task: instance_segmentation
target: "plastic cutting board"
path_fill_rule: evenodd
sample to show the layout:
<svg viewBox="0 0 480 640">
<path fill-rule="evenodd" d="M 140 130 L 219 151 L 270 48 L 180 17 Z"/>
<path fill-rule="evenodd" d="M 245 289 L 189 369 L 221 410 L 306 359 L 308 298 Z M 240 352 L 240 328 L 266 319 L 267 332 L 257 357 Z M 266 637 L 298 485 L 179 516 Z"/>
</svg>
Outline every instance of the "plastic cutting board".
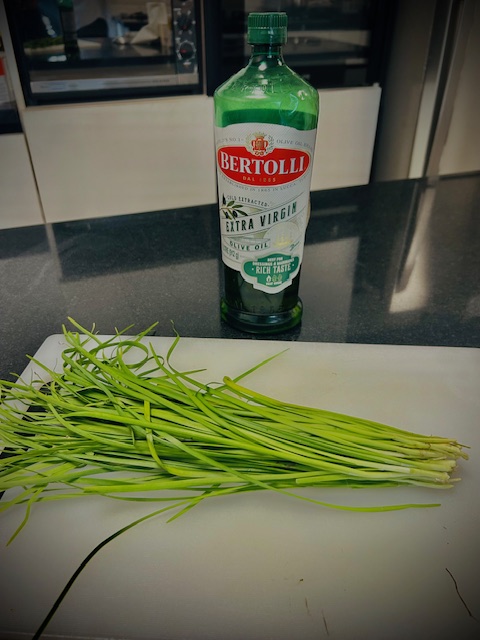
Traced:
<svg viewBox="0 0 480 640">
<path fill-rule="evenodd" d="M 205 367 L 204 381 L 219 380 L 224 374 L 234 377 L 261 360 L 288 347 L 288 351 L 243 381 L 247 386 L 282 399 L 357 415 L 419 432 L 452 436 L 470 447 L 470 460 L 459 462 L 460 483 L 448 491 L 407 488 L 357 490 L 337 489 L 305 491 L 318 499 L 343 504 L 365 505 L 441 501 L 440 508 L 365 514 L 330 510 L 267 491 L 207 501 L 168 525 L 162 515 L 141 525 L 107 545 L 86 568 L 60 607 L 43 638 L 98 638 L 148 640 L 344 640 L 467 639 L 480 638 L 480 352 L 474 349 L 183 338 L 173 357 L 177 368 Z M 30 638 L 80 561 L 106 536 L 150 510 L 151 506 L 93 497 L 74 501 L 37 504 L 26 527 L 8 548 L 4 545 L 25 514 L 20 507 L 0 514 L 0 638 Z M 35 356 L 50 366 L 57 364 L 65 342 L 61 336 L 49 336 Z M 149 338 L 159 353 L 166 352 L 172 338 Z M 28 378 L 33 370 L 30 364 L 22 377 Z"/>
</svg>

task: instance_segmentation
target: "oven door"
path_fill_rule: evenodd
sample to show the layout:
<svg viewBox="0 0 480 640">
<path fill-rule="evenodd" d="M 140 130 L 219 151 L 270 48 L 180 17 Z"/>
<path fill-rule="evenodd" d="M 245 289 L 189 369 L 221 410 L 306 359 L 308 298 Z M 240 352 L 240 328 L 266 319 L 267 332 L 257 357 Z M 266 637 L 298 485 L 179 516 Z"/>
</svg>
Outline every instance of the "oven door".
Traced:
<svg viewBox="0 0 480 640">
<path fill-rule="evenodd" d="M 165 0 L 158 2 L 148 2 L 142 0 L 4 0 L 26 104 L 31 105 L 102 100 L 106 99 L 201 93 L 199 0 Z"/>
<path fill-rule="evenodd" d="M 380 0 L 261 0 L 214 0 L 205 4 L 206 21 L 207 91 L 212 96 L 215 88 L 246 64 L 250 53 L 250 48 L 246 41 L 246 25 L 248 13 L 255 11 L 285 11 L 288 16 L 288 41 L 284 48 L 284 56 L 286 63 L 318 89 L 370 86 L 382 81 L 382 71 L 394 18 L 394 3 Z"/>
</svg>

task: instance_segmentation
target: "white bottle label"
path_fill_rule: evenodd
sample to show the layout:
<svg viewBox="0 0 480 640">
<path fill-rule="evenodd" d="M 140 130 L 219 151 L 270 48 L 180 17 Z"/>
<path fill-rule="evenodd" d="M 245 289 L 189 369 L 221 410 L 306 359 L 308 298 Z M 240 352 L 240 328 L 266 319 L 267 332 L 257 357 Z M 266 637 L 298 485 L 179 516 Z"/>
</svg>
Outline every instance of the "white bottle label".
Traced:
<svg viewBox="0 0 480 640">
<path fill-rule="evenodd" d="M 269 293 L 278 293 L 287 287 L 298 273 L 301 266 L 308 209 L 316 130 L 300 131 L 286 126 L 261 123 L 243 123 L 215 129 L 218 187 L 223 262 L 231 268 L 240 272 L 243 278 L 256 289 Z"/>
</svg>

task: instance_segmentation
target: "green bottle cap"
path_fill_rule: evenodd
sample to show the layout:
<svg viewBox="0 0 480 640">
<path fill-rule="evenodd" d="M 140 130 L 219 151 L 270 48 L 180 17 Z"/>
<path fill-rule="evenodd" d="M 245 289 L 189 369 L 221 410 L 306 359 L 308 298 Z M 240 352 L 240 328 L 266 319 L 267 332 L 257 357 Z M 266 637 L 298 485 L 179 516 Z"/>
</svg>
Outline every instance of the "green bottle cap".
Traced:
<svg viewBox="0 0 480 640">
<path fill-rule="evenodd" d="M 248 26 L 247 41 L 251 44 L 285 44 L 287 40 L 287 14 L 284 12 L 274 12 L 256 13 L 249 13 L 248 20 Z"/>
</svg>

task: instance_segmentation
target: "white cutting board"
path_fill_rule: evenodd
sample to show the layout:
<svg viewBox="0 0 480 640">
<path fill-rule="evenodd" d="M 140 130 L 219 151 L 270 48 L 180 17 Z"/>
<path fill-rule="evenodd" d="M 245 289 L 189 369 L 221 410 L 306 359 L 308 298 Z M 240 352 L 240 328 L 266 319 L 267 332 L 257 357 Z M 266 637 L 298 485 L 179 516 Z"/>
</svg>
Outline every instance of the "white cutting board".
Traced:
<svg viewBox="0 0 480 640">
<path fill-rule="evenodd" d="M 171 524 L 162 515 L 133 529 L 105 547 L 86 568 L 65 599 L 43 637 L 172 640 L 302 640 L 306 639 L 377 640 L 433 639 L 458 640 L 480 638 L 480 351 L 474 349 L 202 339 L 181 339 L 173 360 L 179 368 L 207 367 L 204 381 L 237 375 L 262 359 L 287 347 L 289 351 L 243 381 L 248 386 L 283 399 L 366 417 L 418 432 L 452 436 L 471 447 L 469 461 L 460 461 L 461 482 L 451 491 L 404 488 L 365 490 L 305 490 L 308 495 L 335 503 L 362 505 L 414 502 L 442 502 L 440 508 L 367 514 L 335 511 L 266 491 L 206 501 Z M 80 562 L 103 538 L 155 507 L 93 497 L 75 501 L 37 504 L 25 529 L 7 549 L 4 545 L 23 517 L 23 509 L 12 509 L 0 515 L 0 638 L 30 637 Z M 61 336 L 50 336 L 36 356 L 52 367 L 57 361 L 64 344 Z M 161 354 L 172 343 L 171 338 L 148 338 Z"/>
</svg>

